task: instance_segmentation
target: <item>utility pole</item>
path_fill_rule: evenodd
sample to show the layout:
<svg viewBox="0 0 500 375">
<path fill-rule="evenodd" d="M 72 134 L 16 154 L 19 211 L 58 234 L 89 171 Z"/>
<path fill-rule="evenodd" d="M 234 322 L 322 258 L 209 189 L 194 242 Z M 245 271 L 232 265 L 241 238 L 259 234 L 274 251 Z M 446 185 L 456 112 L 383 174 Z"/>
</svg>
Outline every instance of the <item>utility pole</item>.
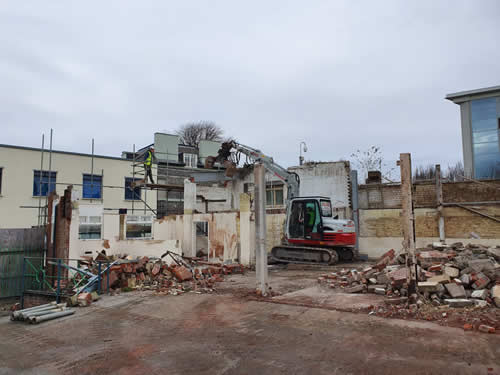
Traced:
<svg viewBox="0 0 500 375">
<path fill-rule="evenodd" d="M 435 167 L 436 173 L 435 179 L 436 179 L 435 185 L 436 193 L 436 200 L 438 215 L 438 223 L 440 243 L 445 243 L 445 230 L 444 226 L 443 205 L 443 195 L 441 175 L 440 165 L 438 163 Z"/>
<path fill-rule="evenodd" d="M 408 292 L 409 295 L 416 292 L 417 287 L 416 280 L 416 269 L 417 265 L 415 253 L 415 219 L 413 207 L 413 193 L 411 161 L 411 155 L 408 153 L 400 153 L 400 160 L 396 163 L 400 166 L 401 172 L 401 192 L 402 212 L 401 214 L 403 234 L 403 248 L 405 252 L 407 272 Z"/>
<path fill-rule="evenodd" d="M 255 163 L 254 168 L 255 198 L 254 202 L 255 208 L 255 231 L 256 239 L 255 243 L 256 249 L 256 263 L 257 293 L 267 297 L 269 288 L 268 281 L 268 270 L 266 244 L 266 214 L 265 209 L 266 197 L 265 174 L 265 168 L 263 164 L 259 163 Z"/>
</svg>

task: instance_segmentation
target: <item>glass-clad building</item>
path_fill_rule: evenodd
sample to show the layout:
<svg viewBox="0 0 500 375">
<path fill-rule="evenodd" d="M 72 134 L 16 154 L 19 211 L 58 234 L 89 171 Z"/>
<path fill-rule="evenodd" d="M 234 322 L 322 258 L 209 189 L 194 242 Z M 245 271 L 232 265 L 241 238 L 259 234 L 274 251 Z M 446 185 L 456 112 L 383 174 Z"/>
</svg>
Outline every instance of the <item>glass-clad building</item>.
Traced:
<svg viewBox="0 0 500 375">
<path fill-rule="evenodd" d="M 478 179 L 485 179 L 500 178 L 500 86 L 490 88 L 461 92 L 447 95 L 446 98 L 460 105 L 461 113 L 464 166 L 466 175 Z"/>
</svg>

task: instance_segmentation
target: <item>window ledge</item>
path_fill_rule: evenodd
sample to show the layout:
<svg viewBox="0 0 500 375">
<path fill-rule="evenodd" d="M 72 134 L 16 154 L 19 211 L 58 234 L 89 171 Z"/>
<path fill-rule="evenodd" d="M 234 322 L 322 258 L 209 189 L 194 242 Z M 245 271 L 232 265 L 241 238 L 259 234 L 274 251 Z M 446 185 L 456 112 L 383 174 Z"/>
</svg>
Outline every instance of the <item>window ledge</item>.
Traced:
<svg viewBox="0 0 500 375">
<path fill-rule="evenodd" d="M 81 200 L 89 201 L 90 200 L 103 201 L 103 198 L 83 198 L 82 196 Z"/>
<path fill-rule="evenodd" d="M 125 238 L 125 240 L 152 240 L 155 238 L 153 237 L 139 237 L 135 238 Z"/>
</svg>

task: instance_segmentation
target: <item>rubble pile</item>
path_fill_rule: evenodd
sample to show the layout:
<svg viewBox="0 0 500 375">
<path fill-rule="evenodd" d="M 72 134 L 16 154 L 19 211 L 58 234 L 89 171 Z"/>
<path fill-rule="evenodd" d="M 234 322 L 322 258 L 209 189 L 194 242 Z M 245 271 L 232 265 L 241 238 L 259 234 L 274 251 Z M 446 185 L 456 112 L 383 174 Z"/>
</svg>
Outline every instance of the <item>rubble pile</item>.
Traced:
<svg viewBox="0 0 500 375">
<path fill-rule="evenodd" d="M 374 265 L 362 269 L 342 270 L 336 273 L 324 274 L 317 281 L 333 288 L 339 288 L 346 293 L 373 293 L 386 296 L 385 306 L 374 308 L 371 312 L 383 316 L 414 317 L 418 315 L 422 319 L 443 321 L 450 318 L 450 311 L 456 310 L 452 314 L 456 321 L 472 322 L 471 326 L 479 331 L 490 332 L 500 329 L 500 315 L 495 306 L 500 308 L 500 247 L 492 248 L 474 244 L 464 245 L 460 242 L 449 245 L 435 243 L 425 248 L 416 250 L 417 264 L 418 294 L 408 295 L 407 273 L 409 269 L 404 265 L 405 261 L 404 256 L 397 256 L 394 250 L 387 251 Z M 468 313 L 469 310 L 483 310 L 491 308 L 497 310 L 486 317 Z M 456 309 L 461 309 L 458 314 Z"/>
<path fill-rule="evenodd" d="M 115 263 L 109 268 L 109 286 L 113 293 L 122 291 L 143 290 L 153 290 L 160 294 L 179 295 L 187 291 L 204 292 L 212 292 L 215 284 L 223 280 L 224 275 L 243 273 L 245 268 L 238 263 L 225 264 L 205 261 L 201 258 L 191 258 L 183 257 L 174 253 L 167 252 L 169 262 L 160 258 L 138 257 L 140 258 L 124 257 L 116 259 L 99 254 L 96 260 Z M 102 274 L 101 290 L 106 290 L 108 283 L 108 271 Z M 89 259 L 88 264 L 97 275 L 96 262 Z"/>
</svg>

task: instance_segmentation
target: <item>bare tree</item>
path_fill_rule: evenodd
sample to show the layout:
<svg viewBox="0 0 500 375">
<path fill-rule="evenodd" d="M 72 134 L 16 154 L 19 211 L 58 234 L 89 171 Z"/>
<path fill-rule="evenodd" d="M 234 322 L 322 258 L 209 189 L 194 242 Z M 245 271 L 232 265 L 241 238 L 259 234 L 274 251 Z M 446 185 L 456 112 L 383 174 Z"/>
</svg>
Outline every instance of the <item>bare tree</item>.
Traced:
<svg viewBox="0 0 500 375">
<path fill-rule="evenodd" d="M 180 141 L 184 144 L 192 146 L 198 147 L 201 140 L 222 141 L 223 130 L 217 125 L 213 122 L 206 121 L 202 121 L 197 123 L 189 123 L 181 126 L 175 133 L 180 137 Z"/>
<path fill-rule="evenodd" d="M 449 181 L 463 181 L 465 173 L 463 164 L 459 161 L 459 162 L 455 163 L 455 165 L 448 166 L 445 178 Z"/>
<path fill-rule="evenodd" d="M 436 170 L 435 165 L 430 164 L 426 166 L 417 166 L 414 173 L 413 180 L 417 181 L 418 180 L 431 180 L 435 179 L 436 174 Z"/>
<path fill-rule="evenodd" d="M 463 181 L 464 171 L 463 163 L 459 161 L 453 165 L 448 165 L 447 169 L 442 170 L 442 179 L 449 181 Z M 430 164 L 426 166 L 416 166 L 413 178 L 415 181 L 422 180 L 434 180 L 436 175 L 436 170 L 435 165 Z"/>
<path fill-rule="evenodd" d="M 356 150 L 356 152 L 351 154 L 351 162 L 354 168 L 358 170 L 359 173 L 358 178 L 361 183 L 365 183 L 364 182 L 368 175 L 368 171 L 381 171 L 383 179 L 387 182 L 393 182 L 391 176 L 392 173 L 395 169 L 395 167 L 390 167 L 384 162 L 382 154 L 381 147 L 377 146 L 372 146 L 365 150 Z"/>
</svg>

